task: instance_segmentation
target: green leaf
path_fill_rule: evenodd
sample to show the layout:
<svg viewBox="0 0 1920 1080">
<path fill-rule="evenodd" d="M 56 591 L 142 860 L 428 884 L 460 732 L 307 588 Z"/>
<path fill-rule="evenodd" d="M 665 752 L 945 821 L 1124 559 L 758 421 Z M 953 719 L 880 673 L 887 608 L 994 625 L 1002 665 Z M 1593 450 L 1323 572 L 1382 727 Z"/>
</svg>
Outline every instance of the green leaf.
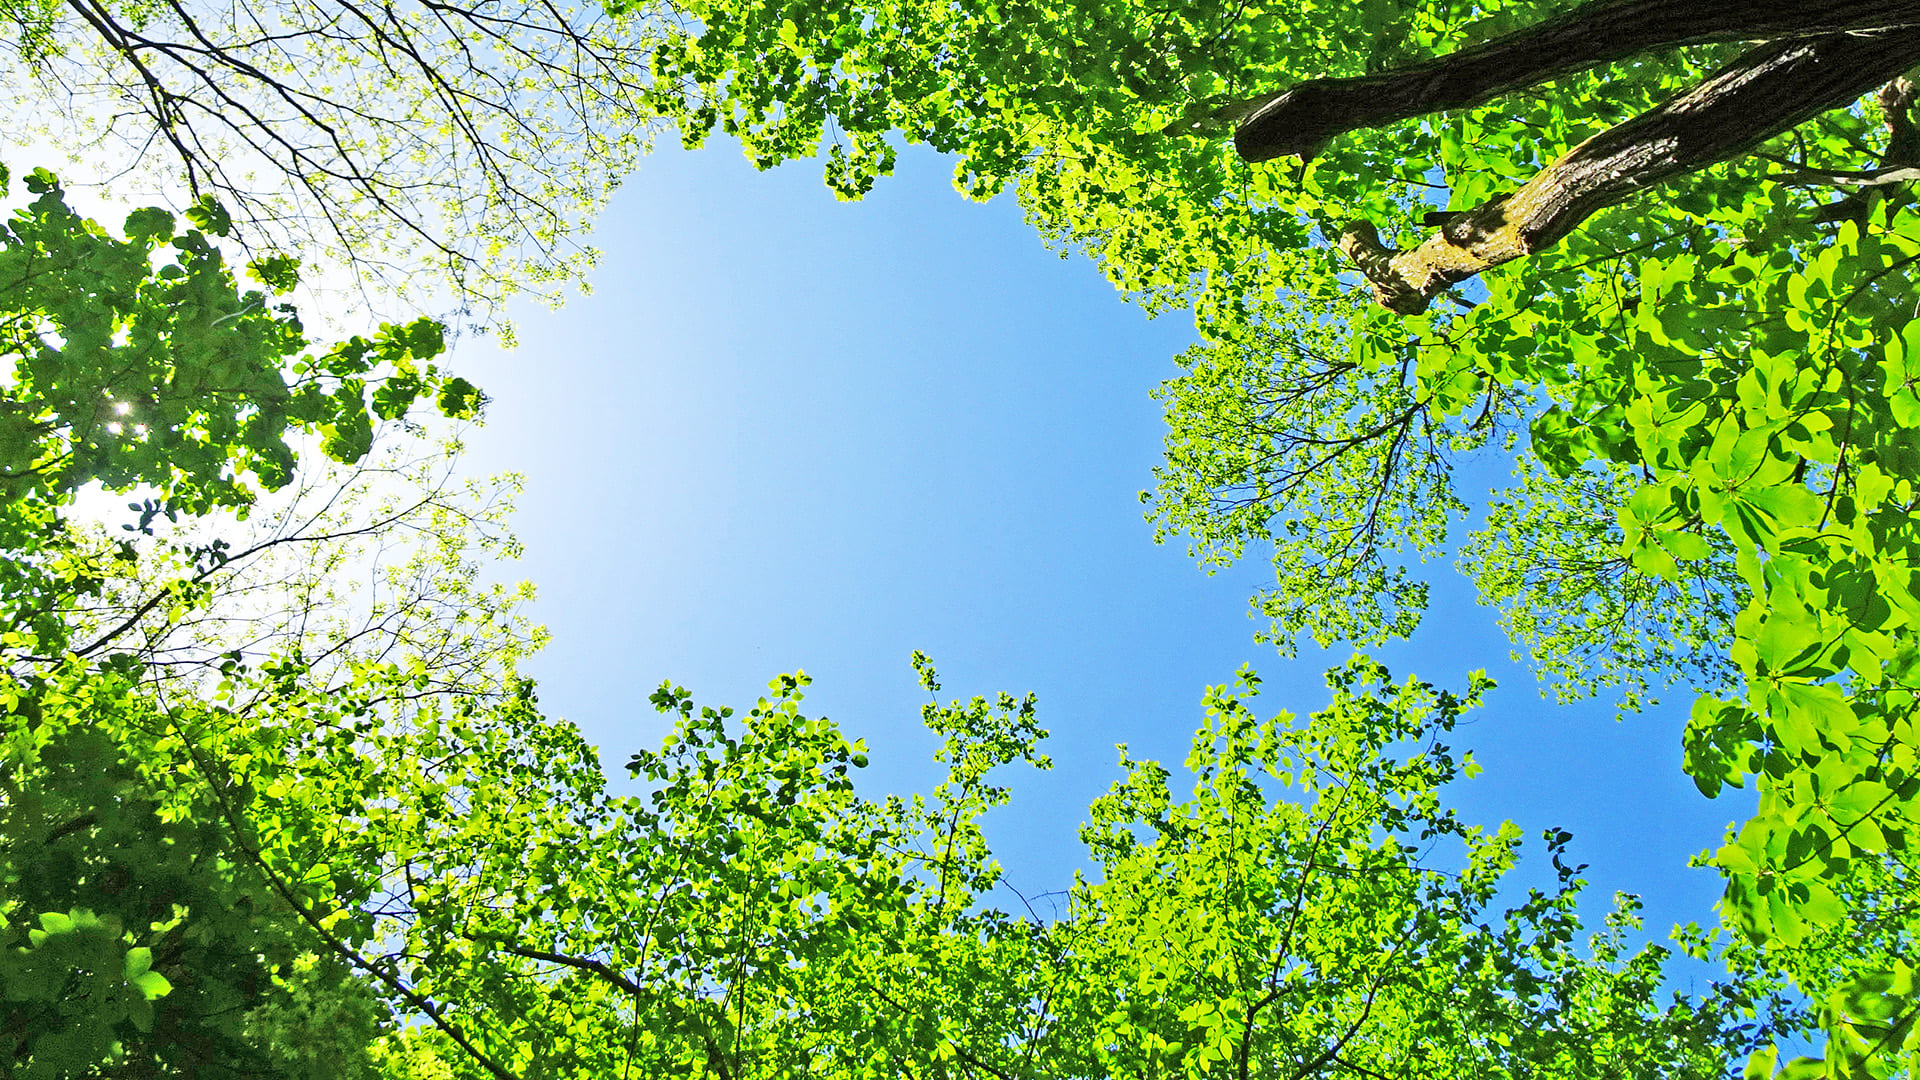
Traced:
<svg viewBox="0 0 1920 1080">
<path fill-rule="evenodd" d="M 264 256 L 251 260 L 248 264 L 249 276 L 275 294 L 290 292 L 298 284 L 300 260 L 295 256 L 281 254 Z"/>
<path fill-rule="evenodd" d="M 485 404 L 485 398 L 479 389 L 465 379 L 456 377 L 447 380 L 443 385 L 437 399 L 438 410 L 447 417 L 457 419 L 471 419 L 477 417 Z"/>
<path fill-rule="evenodd" d="M 133 999 L 126 1003 L 128 1017 L 136 1030 L 144 1034 L 150 1034 L 154 1029 L 155 1012 L 150 998 L 144 995 Z"/>
<path fill-rule="evenodd" d="M 1796 752 L 1812 752 L 1824 745 L 1834 745 L 1857 728 L 1856 716 L 1841 689 L 1833 684 L 1781 681 L 1769 696 L 1768 720 L 1784 747 Z"/>
<path fill-rule="evenodd" d="M 1826 1062 L 1821 1059 L 1801 1056 L 1793 1059 L 1786 1064 L 1776 1076 L 1774 1080 L 1825 1080 L 1828 1076 Z"/>
<path fill-rule="evenodd" d="M 184 212 L 189 221 L 203 231 L 222 237 L 228 236 L 232 228 L 232 219 L 222 204 L 211 194 L 203 194 Z"/>
<path fill-rule="evenodd" d="M 167 241 L 173 237 L 175 224 L 173 214 L 158 208 L 149 207 L 132 211 L 126 219 L 123 228 L 128 239 L 132 242 L 150 244 Z"/>
<path fill-rule="evenodd" d="M 167 995 L 172 989 L 170 982 L 158 972 L 150 970 L 128 980 L 129 984 L 142 993 L 144 1000 L 151 1001 Z"/>
</svg>

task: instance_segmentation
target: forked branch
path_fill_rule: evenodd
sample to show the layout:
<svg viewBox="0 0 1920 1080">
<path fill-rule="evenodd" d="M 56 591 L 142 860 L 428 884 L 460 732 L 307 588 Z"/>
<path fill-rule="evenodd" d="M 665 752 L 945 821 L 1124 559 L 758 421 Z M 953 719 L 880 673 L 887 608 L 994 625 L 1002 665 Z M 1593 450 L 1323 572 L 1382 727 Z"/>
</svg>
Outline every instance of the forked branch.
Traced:
<svg viewBox="0 0 1920 1080">
<path fill-rule="evenodd" d="M 1534 253 L 1566 236 L 1591 214 L 1659 183 L 1745 154 L 1767 140 L 1829 110 L 1845 106 L 1920 62 L 1920 28 L 1908 28 L 1771 42 L 1751 50 L 1689 90 L 1580 144 L 1519 188 L 1454 217 L 1417 248 L 1399 252 L 1383 245 L 1372 222 L 1354 221 L 1344 228 L 1339 246 L 1366 275 L 1380 304 L 1401 314 L 1418 314 L 1447 287 L 1498 265 Z"/>
</svg>

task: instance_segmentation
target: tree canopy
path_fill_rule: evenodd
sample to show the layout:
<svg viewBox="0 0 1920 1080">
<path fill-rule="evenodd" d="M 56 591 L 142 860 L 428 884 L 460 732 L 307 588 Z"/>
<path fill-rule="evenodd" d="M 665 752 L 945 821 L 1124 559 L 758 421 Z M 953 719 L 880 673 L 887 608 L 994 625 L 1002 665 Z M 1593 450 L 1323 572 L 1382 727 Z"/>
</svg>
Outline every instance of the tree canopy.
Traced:
<svg viewBox="0 0 1920 1080">
<path fill-rule="evenodd" d="M 1011 186 L 1045 237 L 1091 254 L 1119 287 L 1156 310 L 1192 304 L 1207 342 L 1182 359 L 1189 373 L 1163 387 L 1170 437 L 1149 514 L 1211 564 L 1271 545 L 1276 581 L 1254 598 L 1283 648 L 1301 633 L 1364 644 L 1412 632 L 1427 594 L 1405 557 L 1441 548 L 1468 505 L 1450 480 L 1459 455 L 1495 445 L 1518 453 L 1517 476 L 1461 559 L 1543 671 L 1571 696 L 1616 689 L 1629 709 L 1677 679 L 1702 692 L 1687 733 L 1687 767 L 1707 795 L 1754 777 L 1762 809 L 1714 858 L 1728 875 L 1727 918 L 1755 938 L 1791 951 L 1808 934 L 1868 917 L 1858 873 L 1896 897 L 1912 889 L 1905 853 L 1920 815 L 1913 702 L 1911 274 L 1920 232 L 1911 197 L 1916 14 L 1908 4 L 1285 5 L 1147 6 L 962 2 L 935 6 L 851 3 L 782 10 L 713 4 L 684 44 L 662 46 L 664 69 L 700 89 L 679 121 L 696 135 L 718 124 L 766 163 L 830 140 L 828 185 L 856 196 L 890 167 L 889 133 L 955 153 L 962 189 L 981 197 Z"/>
<path fill-rule="evenodd" d="M 829 161 L 829 185 L 855 195 L 887 168 L 890 131 L 957 154 L 962 188 L 981 196 L 1012 186 L 1045 236 L 1094 256 L 1118 286 L 1155 308 L 1192 304 L 1207 339 L 1163 392 L 1171 431 L 1150 516 L 1213 564 L 1271 544 L 1276 581 L 1254 599 L 1283 647 L 1301 632 L 1365 644 L 1412 631 L 1426 594 L 1405 556 L 1439 549 L 1468 504 L 1450 481 L 1458 455 L 1495 444 L 1517 452 L 1520 485 L 1502 495 L 1461 559 L 1547 675 L 1575 696 L 1618 686 L 1628 707 L 1677 678 L 1703 692 L 1687 734 L 1688 767 L 1706 793 L 1755 777 L 1763 809 L 1716 858 L 1729 874 L 1728 914 L 1750 933 L 1792 945 L 1807 928 L 1848 918 L 1831 884 L 1859 867 L 1899 861 L 1920 814 L 1912 690 L 1912 308 L 1905 270 L 1920 252 L 1920 223 L 1911 201 L 1916 13 L 1906 4 L 1693 5 L 1644 2 L 1557 8 L 1528 5 L 1187 5 L 1177 11 L 1079 4 L 835 5 L 783 12 L 717 5 L 665 69 L 694 80 L 706 96 L 680 119 L 697 133 L 716 122 L 769 161 L 845 132 Z M 1378 238 L 1420 237 L 1436 221 L 1439 232 L 1398 252 Z"/>
<path fill-rule="evenodd" d="M 136 210 L 116 236 L 68 210 L 50 173 L 0 237 L 1 354 L 15 365 L 0 394 L 0 701 L 0 1048 L 21 1075 L 461 1075 L 1256 1076 L 1907 1076 L 1920 1073 L 1914 850 L 1920 828 L 1920 577 L 1915 577 L 1920 441 L 1916 83 L 1920 12 L 1907 3 L 1197 3 L 1174 8 L 1064 0 L 754 4 L 693 0 L 675 8 L 320 8 L 14 7 L 19 58 L 41 91 L 133 93 L 136 138 L 155 137 L 208 192 L 183 214 Z M 1253 598 L 1273 642 L 1380 643 L 1416 628 L 1427 588 L 1411 559 L 1445 549 L 1478 496 L 1453 482 L 1465 454 L 1510 454 L 1516 473 L 1458 559 L 1562 695 L 1616 694 L 1629 711 L 1680 682 L 1695 691 L 1685 766 L 1705 796 L 1753 781 L 1760 809 L 1707 858 L 1727 879 L 1720 927 L 1681 935 L 1727 977 L 1696 995 L 1662 991 L 1663 948 L 1629 949 L 1634 905 L 1582 941 L 1565 833 L 1546 836 L 1557 887 L 1497 905 L 1522 833 L 1460 821 L 1444 789 L 1473 770 L 1446 742 L 1485 684 L 1450 694 L 1358 658 L 1328 675 L 1333 703 L 1304 720 L 1254 716 L 1254 676 L 1209 692 L 1182 800 L 1168 768 L 1128 758 L 1081 833 L 1094 867 L 1054 913 L 999 910 L 980 815 L 1010 798 L 995 769 L 1045 763 L 1032 699 L 940 700 L 931 663 L 916 654 L 947 779 L 926 796 L 867 798 L 852 783 L 867 748 L 800 710 L 805 676 L 784 675 L 745 713 L 700 707 L 670 683 L 653 695 L 675 734 L 628 761 L 645 794 L 617 797 L 577 730 L 545 717 L 517 664 L 541 638 L 476 563 L 512 546 L 496 490 L 454 484 L 405 423 L 419 399 L 470 417 L 481 395 L 437 366 L 446 328 L 424 319 L 312 352 L 286 292 L 307 242 L 333 261 L 433 261 L 481 300 L 561 270 L 511 262 L 516 243 L 554 251 L 660 123 L 735 136 L 760 166 L 824 152 L 828 186 L 856 198 L 889 170 L 900 138 L 952 153 L 963 192 L 1014 191 L 1046 240 L 1086 254 L 1148 310 L 1193 309 L 1204 338 L 1160 392 L 1169 433 L 1148 516 L 1213 566 L 1270 550 L 1276 577 Z M 141 498 L 121 538 L 69 519 L 73 493 L 91 482 Z M 336 571 L 400 529 L 413 539 L 357 594 Z M 256 244 L 244 293 L 215 245 L 237 220 Z M 285 205 L 247 187 L 251 152 L 305 194 Z M 1827 1057 L 1779 1063 L 1781 1039 L 1823 1029 Z"/>
<path fill-rule="evenodd" d="M 999 875 L 979 819 L 1011 796 L 997 772 L 1018 762 L 1045 768 L 1035 701 L 1004 695 L 943 703 L 931 661 L 915 655 L 946 779 L 925 796 L 866 798 L 852 784 L 868 750 L 801 708 L 805 675 L 784 675 L 746 712 L 706 707 L 667 684 L 652 699 L 677 725 L 663 746 L 628 758 L 643 794 L 611 795 L 597 754 L 570 725 L 545 718 L 517 663 L 541 638 L 514 613 L 525 592 L 483 584 L 476 560 L 510 546 L 495 496 L 448 481 L 431 454 L 413 466 L 397 394 L 437 393 L 446 412 L 468 414 L 475 394 L 427 364 L 438 342 L 423 326 L 387 332 L 393 347 L 343 377 L 325 365 L 372 342 L 306 354 L 293 311 L 236 290 L 207 234 L 192 230 L 169 241 L 189 264 L 107 259 L 135 298 L 117 318 L 269 319 L 268 353 L 229 346 L 244 319 L 167 335 L 161 366 L 178 383 L 215 360 L 258 364 L 227 419 L 274 425 L 253 440 L 208 441 L 208 461 L 93 478 L 152 490 L 122 541 L 68 514 L 88 429 L 47 421 L 38 482 L 9 490 L 8 520 L 42 514 L 41 546 L 6 548 L 9 566 L 66 569 L 8 606 L 0 774 L 0 1028 L 13 1074 L 490 1077 L 680 1072 L 727 1077 L 755 1075 L 1361 1075 L 1415 1068 L 1481 1076 L 1583 1076 L 1593 1062 L 1664 1076 L 1713 1076 L 1780 1026 L 1765 977 L 1678 996 L 1661 988 L 1665 948 L 1627 949 L 1632 902 L 1597 936 L 1578 935 L 1579 869 L 1564 861 L 1566 833 L 1546 837 L 1557 885 L 1503 909 L 1494 898 L 1521 851 L 1521 831 L 1461 821 L 1442 790 L 1476 768 L 1446 742 L 1487 683 L 1454 695 L 1359 659 L 1329 674 L 1332 704 L 1305 720 L 1254 713 L 1255 675 L 1210 691 L 1185 776 L 1128 756 L 1082 833 L 1095 873 L 1072 883 L 1056 911 L 990 905 Z M 45 174 L 9 234 L 44 267 L 65 242 L 112 255 L 166 234 L 153 211 L 132 214 L 126 241 L 72 215 Z M 14 407 L 56 416 L 25 375 L 53 347 L 79 348 L 36 303 L 20 305 Z M 251 469 L 259 449 L 303 426 L 340 465 Z M 330 413 L 270 410 L 310 384 L 329 389 Z M 107 404 L 128 438 L 174 439 L 157 403 L 145 430 Z M 166 291 L 197 273 L 215 316 Z M 387 435 L 342 441 L 352 416 L 387 421 Z M 353 593 L 359 561 L 372 548 L 378 587 Z M 136 348 L 142 334 L 127 330 L 95 347 Z M 87 390 L 109 404 L 135 382 Z"/>
<path fill-rule="evenodd" d="M 500 324 L 505 299 L 525 290 L 552 300 L 593 261 L 581 231 L 649 145 L 655 116 L 646 72 L 655 25 L 671 8 L 622 16 L 538 0 L 509 4 L 389 4 L 296 0 L 222 7 L 188 3 L 19 1 L 0 5 L 13 29 L 0 61 L 13 111 L 5 129 L 15 145 L 51 140 L 76 158 L 82 177 L 113 177 L 112 188 L 217 197 L 236 224 L 233 240 L 259 255 L 300 256 L 377 300 L 375 308 L 431 304 L 483 326 Z"/>
</svg>

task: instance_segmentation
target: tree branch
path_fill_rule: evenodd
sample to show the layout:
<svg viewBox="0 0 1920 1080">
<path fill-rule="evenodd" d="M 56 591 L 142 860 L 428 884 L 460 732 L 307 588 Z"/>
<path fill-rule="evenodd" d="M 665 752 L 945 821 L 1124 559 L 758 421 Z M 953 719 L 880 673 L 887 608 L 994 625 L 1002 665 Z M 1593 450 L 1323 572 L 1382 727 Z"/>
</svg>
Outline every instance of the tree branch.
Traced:
<svg viewBox="0 0 1920 1080">
<path fill-rule="evenodd" d="M 1790 172 L 1767 174 L 1766 178 L 1789 186 L 1812 187 L 1868 188 L 1920 180 L 1920 167 L 1905 166 L 1866 171 L 1834 170 L 1799 167 Z"/>
<path fill-rule="evenodd" d="M 1887 32 L 1838 34 L 1820 38 L 1769 43 L 1749 51 L 1690 90 L 1575 147 L 1520 188 L 1460 215 L 1415 249 L 1399 251 L 1383 246 L 1373 223 L 1355 220 L 1344 229 L 1338 244 L 1370 280 L 1377 300 L 1388 309 L 1408 315 L 1422 313 L 1436 294 L 1491 267 L 1537 252 L 1566 236 L 1591 214 L 1662 182 L 1734 158 L 1821 113 L 1847 105 L 1920 61 L 1920 27 Z"/>
<path fill-rule="evenodd" d="M 643 987 L 615 971 L 610 965 L 595 959 L 517 946 L 488 937 L 474 937 L 475 941 L 492 946 L 504 952 L 530 959 L 553 963 L 589 972 L 631 995 L 638 1001 L 643 998 L 645 992 Z"/>
<path fill-rule="evenodd" d="M 1813 177 L 1826 176 L 1825 184 L 1851 190 L 1844 198 L 1815 210 L 1813 221 L 1855 220 L 1864 228 L 1876 205 L 1894 194 L 1879 189 L 1920 178 L 1920 135 L 1911 115 L 1918 88 L 1912 79 L 1903 77 L 1892 81 L 1882 88 L 1877 96 L 1888 130 L 1887 147 L 1880 155 L 1881 168 L 1865 172 L 1797 168 L 1791 177 L 1775 179 L 1798 186 L 1824 186 L 1815 183 Z"/>
<path fill-rule="evenodd" d="M 1920 0 L 1601 0 L 1495 40 L 1397 71 L 1361 77 L 1307 80 L 1281 92 L 1229 104 L 1214 114 L 1220 121 L 1238 122 L 1233 141 L 1244 160 L 1261 161 L 1283 156 L 1311 160 L 1333 137 L 1358 129 L 1378 127 L 1443 110 L 1472 107 L 1505 93 L 1659 48 L 1714 42 L 1808 38 L 1844 31 L 1920 26 Z"/>
<path fill-rule="evenodd" d="M 321 918 L 308 908 L 282 877 L 268 864 L 261 851 L 246 838 L 247 829 L 220 782 L 190 738 L 182 732 L 182 745 L 216 801 L 234 844 L 262 874 L 270 886 L 336 955 L 384 984 L 398 996 L 421 1013 L 497 1080 L 519 1080 L 482 1051 L 445 1013 L 439 1005 L 414 990 L 380 965 L 371 961 L 332 932 Z"/>
</svg>

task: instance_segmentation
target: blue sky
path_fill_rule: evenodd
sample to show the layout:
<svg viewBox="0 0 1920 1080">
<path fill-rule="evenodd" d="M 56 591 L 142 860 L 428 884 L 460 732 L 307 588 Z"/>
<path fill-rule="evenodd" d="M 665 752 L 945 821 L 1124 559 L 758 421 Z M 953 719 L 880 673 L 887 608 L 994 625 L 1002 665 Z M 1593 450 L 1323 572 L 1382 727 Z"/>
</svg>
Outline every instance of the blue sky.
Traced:
<svg viewBox="0 0 1920 1080">
<path fill-rule="evenodd" d="M 811 162 L 759 173 L 724 143 L 693 154 L 665 147 L 628 181 L 593 238 L 605 255 L 591 294 L 558 310 L 514 310 L 521 346 L 504 352 L 483 339 L 462 341 L 452 360 L 492 396 L 487 425 L 468 436 L 470 469 L 525 473 L 518 526 L 553 644 L 534 666 L 546 710 L 577 722 L 612 764 L 666 732 L 645 698 L 665 678 L 689 687 L 704 704 L 748 705 L 775 673 L 803 669 L 815 678 L 808 706 L 870 742 L 869 790 L 923 790 L 936 781 L 908 652 L 922 648 L 939 664 L 947 696 L 1036 691 L 1055 770 L 1011 776 L 1016 801 L 991 819 L 990 836 L 1012 883 L 1028 893 L 1063 887 L 1081 861 L 1075 830 L 1088 802 L 1115 777 L 1115 742 L 1175 766 L 1185 755 L 1203 691 L 1250 662 L 1265 679 L 1262 711 L 1308 712 L 1326 703 L 1320 672 L 1346 658 L 1346 649 L 1287 660 L 1255 642 L 1246 599 L 1270 571 L 1260 557 L 1209 578 L 1176 546 L 1155 546 L 1137 498 L 1158 458 L 1162 426 L 1150 389 L 1176 372 L 1172 358 L 1194 339 L 1185 315 L 1150 321 L 1116 295 L 1086 259 L 1047 252 L 1008 195 L 981 206 L 954 193 L 944 161 L 916 151 L 862 203 L 836 203 Z M 1608 705 L 1560 708 L 1543 700 L 1447 557 L 1431 562 L 1435 601 L 1416 639 L 1377 652 L 1395 671 L 1458 687 L 1474 667 L 1490 670 L 1502 686 L 1455 745 L 1472 748 L 1487 771 L 1452 794 L 1471 819 L 1569 828 L 1601 904 L 1615 888 L 1643 894 L 1653 937 L 1675 921 L 1709 921 L 1718 878 L 1683 865 L 1746 811 L 1746 802 L 1703 800 L 1678 768 L 1685 702 L 1617 724 Z"/>
</svg>

